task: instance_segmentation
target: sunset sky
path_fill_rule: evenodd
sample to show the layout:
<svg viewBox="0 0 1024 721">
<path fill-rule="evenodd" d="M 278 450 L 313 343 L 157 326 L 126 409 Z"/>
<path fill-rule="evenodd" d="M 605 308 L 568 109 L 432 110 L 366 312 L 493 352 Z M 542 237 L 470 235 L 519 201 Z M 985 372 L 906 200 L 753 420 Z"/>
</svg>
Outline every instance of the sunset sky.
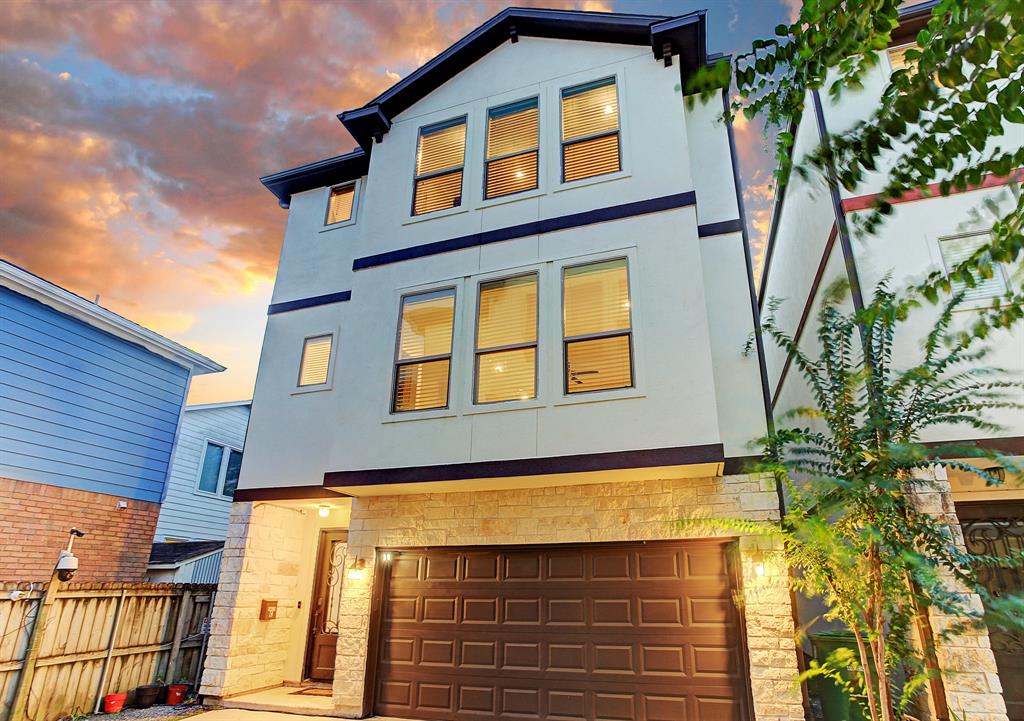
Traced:
<svg viewBox="0 0 1024 721">
<path fill-rule="evenodd" d="M 286 214 L 258 181 L 260 175 L 352 150 L 354 143 L 334 114 L 359 106 L 509 4 L 676 15 L 707 7 L 710 52 L 737 52 L 790 18 L 796 0 L 552 0 L 505 2 L 494 0 L 393 0 L 166 2 L 57 2 L 2 0 L 0 14 L 0 256 L 42 276 L 176 340 L 229 367 L 223 374 L 199 377 L 193 384 L 190 403 L 250 398 Z M 771 199 L 771 167 L 760 125 L 738 125 L 738 142 L 755 258 L 761 253 Z"/>
</svg>

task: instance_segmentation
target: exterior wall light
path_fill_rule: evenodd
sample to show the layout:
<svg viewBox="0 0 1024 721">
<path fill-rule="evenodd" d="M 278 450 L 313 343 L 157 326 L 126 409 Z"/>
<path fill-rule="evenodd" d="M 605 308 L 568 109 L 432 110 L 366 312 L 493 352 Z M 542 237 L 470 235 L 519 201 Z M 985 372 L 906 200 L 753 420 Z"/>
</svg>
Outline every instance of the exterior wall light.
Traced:
<svg viewBox="0 0 1024 721">
<path fill-rule="evenodd" d="M 386 564 L 390 564 L 393 559 L 393 554 L 389 551 L 385 551 L 381 553 L 381 561 Z"/>
<path fill-rule="evenodd" d="M 352 566 L 347 573 L 347 579 L 354 581 L 363 581 L 366 577 L 366 560 L 358 556 L 353 562 Z"/>
<path fill-rule="evenodd" d="M 321 518 L 325 518 L 330 515 L 331 509 L 329 505 L 323 504 L 318 506 L 318 514 Z"/>
<path fill-rule="evenodd" d="M 755 575 L 759 577 L 763 577 L 766 573 L 765 564 L 762 562 L 757 562 L 754 566 L 754 571 Z"/>
</svg>

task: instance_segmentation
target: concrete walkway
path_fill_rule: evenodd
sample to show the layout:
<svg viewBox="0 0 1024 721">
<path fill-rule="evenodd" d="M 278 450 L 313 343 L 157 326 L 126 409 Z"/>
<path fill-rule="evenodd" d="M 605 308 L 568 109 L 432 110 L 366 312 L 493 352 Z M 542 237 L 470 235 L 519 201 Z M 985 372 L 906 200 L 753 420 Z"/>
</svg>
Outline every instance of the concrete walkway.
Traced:
<svg viewBox="0 0 1024 721">
<path fill-rule="evenodd" d="M 337 721 L 336 717 L 299 715 L 287 713 L 238 709 L 216 709 L 193 716 L 188 719 L 200 719 L 204 721 Z"/>
</svg>

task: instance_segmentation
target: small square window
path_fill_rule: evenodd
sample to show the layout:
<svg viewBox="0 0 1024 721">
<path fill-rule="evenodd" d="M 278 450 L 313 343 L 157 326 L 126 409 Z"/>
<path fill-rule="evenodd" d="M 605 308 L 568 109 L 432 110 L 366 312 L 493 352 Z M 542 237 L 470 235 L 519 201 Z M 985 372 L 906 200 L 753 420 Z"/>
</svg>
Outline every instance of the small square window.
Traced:
<svg viewBox="0 0 1024 721">
<path fill-rule="evenodd" d="M 325 225 L 332 225 L 348 221 L 352 219 L 354 205 L 355 191 L 355 184 L 349 184 L 331 188 L 329 199 Z"/>
<path fill-rule="evenodd" d="M 939 238 L 939 247 L 947 275 L 959 264 L 969 258 L 982 247 L 988 244 L 991 239 L 989 232 L 976 234 Z M 966 283 L 952 278 L 951 283 L 953 293 L 964 291 L 964 300 L 976 300 L 993 298 L 1004 294 L 1008 288 L 1001 264 L 995 263 L 993 269 L 992 277 L 984 278 L 976 275 L 974 288 L 968 287 Z"/>
<path fill-rule="evenodd" d="M 302 387 L 326 384 L 328 380 L 332 346 L 333 336 L 331 334 L 308 338 L 304 342 L 301 361 L 298 385 Z"/>
</svg>

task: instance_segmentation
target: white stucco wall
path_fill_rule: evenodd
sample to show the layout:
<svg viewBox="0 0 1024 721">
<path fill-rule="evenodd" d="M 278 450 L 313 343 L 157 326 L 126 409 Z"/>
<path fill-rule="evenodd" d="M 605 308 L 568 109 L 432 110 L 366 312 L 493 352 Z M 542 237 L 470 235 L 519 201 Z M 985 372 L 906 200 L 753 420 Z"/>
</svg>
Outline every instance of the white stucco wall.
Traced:
<svg viewBox="0 0 1024 721">
<path fill-rule="evenodd" d="M 696 225 L 735 219 L 737 214 L 726 129 L 718 120 L 721 99 L 684 110 L 677 66 L 663 67 L 646 48 L 522 37 L 516 45 L 506 43 L 396 117 L 389 133 L 373 149 L 369 174 L 359 182 L 355 224 L 323 230 L 328 189 L 316 189 L 293 196 L 273 301 L 279 302 L 351 289 L 352 301 L 269 316 L 241 480 L 243 488 L 321 484 L 325 471 L 425 465 L 723 443 L 727 455 L 745 455 L 747 442 L 764 431 L 756 357 L 740 353 L 752 326 L 741 238 L 735 233 L 699 239 Z M 562 390 L 561 265 L 608 257 L 629 258 L 636 388 L 566 397 Z M 472 406 L 472 339 L 478 281 L 533 269 L 541 280 L 538 399 L 493 406 Z M 391 415 L 389 409 L 399 303 L 402 293 L 444 286 L 458 289 L 449 410 Z M 614 75 L 618 83 L 623 171 L 567 185 L 560 183 L 559 96 L 561 88 Z M 515 196 L 485 202 L 481 196 L 485 116 L 489 107 L 532 96 L 540 98 L 540 188 Z M 519 224 L 695 190 L 697 205 L 485 245 L 352 272 L 354 258 Z M 409 217 L 417 133 L 420 126 L 462 115 L 469 117 L 462 207 L 423 217 Z M 336 333 L 331 390 L 295 392 L 303 338 L 329 332 Z"/>
</svg>

